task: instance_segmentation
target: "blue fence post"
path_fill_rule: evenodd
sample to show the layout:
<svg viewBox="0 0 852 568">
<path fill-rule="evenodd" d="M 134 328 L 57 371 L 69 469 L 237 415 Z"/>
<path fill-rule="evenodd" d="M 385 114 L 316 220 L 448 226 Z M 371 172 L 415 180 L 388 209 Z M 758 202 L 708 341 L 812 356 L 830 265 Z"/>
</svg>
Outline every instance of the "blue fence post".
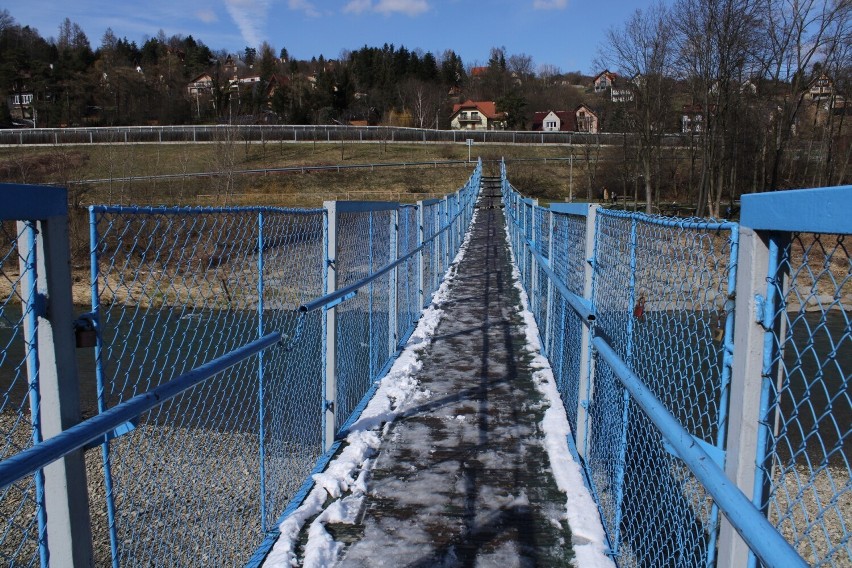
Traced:
<svg viewBox="0 0 852 568">
<path fill-rule="evenodd" d="M 546 305 L 547 307 L 543 343 L 545 355 L 553 362 L 555 350 L 553 347 L 553 334 L 554 304 L 553 283 L 551 279 L 547 277 Z M 551 269 L 555 269 L 554 262 L 554 227 L 555 217 L 552 210 L 548 210 L 547 213 L 549 221 L 550 235 L 548 241 L 548 253 L 547 257 L 550 264 Z"/>
<path fill-rule="evenodd" d="M 76 349 L 74 337 L 67 208 L 67 191 L 63 188 L 11 185 L 3 184 L 4 203 L 0 210 L 0 221 L 17 221 L 17 253 L 21 279 L 17 294 L 21 298 L 23 334 L 25 346 L 33 446 L 44 440 L 54 438 L 80 421 L 79 384 L 76 366 Z M 40 566 L 91 566 L 93 561 L 88 496 L 84 458 L 81 451 L 76 451 L 34 472 L 37 536 L 38 554 Z"/>
<path fill-rule="evenodd" d="M 337 336 L 338 332 L 336 306 L 324 307 L 323 329 L 323 349 L 324 353 L 323 368 L 324 387 L 323 414 L 323 446 L 327 451 L 333 445 L 336 431 L 337 373 Z M 337 239 L 337 214 L 335 201 L 325 201 L 324 206 L 325 211 L 324 250 L 324 260 L 325 270 L 324 275 L 325 295 L 334 292 L 337 288 L 337 269 L 336 265 Z"/>
<path fill-rule="evenodd" d="M 439 201 L 433 205 L 433 236 L 431 248 L 432 255 L 433 271 L 431 287 L 431 291 L 437 290 L 441 278 L 442 272 L 440 268 L 441 262 L 441 237 L 438 233 L 441 227 L 441 202 Z"/>
<path fill-rule="evenodd" d="M 423 310 L 425 301 L 425 273 L 426 267 L 423 247 L 425 227 L 425 210 L 424 203 L 422 200 L 417 202 L 417 245 L 420 249 L 417 255 L 417 270 L 418 274 L 417 287 L 417 294 L 418 310 Z"/>
<path fill-rule="evenodd" d="M 368 357 L 369 379 L 372 381 L 375 377 L 376 367 L 375 369 L 374 342 L 375 338 L 374 331 L 374 283 L 372 280 L 368 285 L 368 337 L 367 341 L 368 347 Z M 372 210 L 368 214 L 368 233 L 369 237 L 368 258 L 369 266 L 368 273 L 372 273 L 375 265 L 374 254 L 374 241 L 376 237 L 374 227 L 374 214 Z"/>
<path fill-rule="evenodd" d="M 265 419 L 264 360 L 263 350 L 257 353 L 258 361 L 258 410 L 259 444 L 260 507 L 261 523 L 261 531 L 266 533 L 266 486 L 265 439 Z M 258 267 L 258 280 L 257 284 L 258 302 L 258 338 L 264 337 L 264 219 L 262 210 L 258 215 L 258 234 L 257 239 L 258 255 L 257 259 Z"/>
<path fill-rule="evenodd" d="M 38 250 L 36 242 L 36 224 L 34 220 L 17 222 L 18 234 L 24 236 L 18 242 L 23 289 L 22 310 L 24 316 L 24 339 L 26 346 L 26 355 L 32 446 L 42 442 L 41 410 L 38 330 L 39 326 L 39 305 L 37 284 L 38 274 Z M 37 541 L 41 568 L 48 568 L 49 562 L 47 523 L 47 514 L 45 504 L 45 484 L 44 471 L 39 470 L 34 475 L 36 512 L 38 531 Z"/>
<path fill-rule="evenodd" d="M 444 218 L 440 228 L 446 227 L 448 229 L 442 233 L 444 244 L 444 266 L 442 267 L 441 274 L 443 275 L 450 266 L 450 262 L 452 262 L 450 247 L 453 245 L 450 241 L 452 235 L 452 231 L 450 228 L 450 196 L 446 195 L 441 201 L 441 205 L 443 208 L 443 214 Z"/>
<path fill-rule="evenodd" d="M 106 378 L 103 359 L 104 355 L 103 331 L 99 284 L 99 257 L 98 253 L 99 237 L 97 226 L 97 214 L 94 207 L 89 206 L 90 239 L 90 254 L 92 311 L 97 333 L 95 352 L 95 365 L 98 405 L 98 410 L 100 414 L 107 410 L 106 401 Z M 105 440 L 101 447 L 102 460 L 104 469 L 105 496 L 107 512 L 107 521 L 109 529 L 112 566 L 118 568 L 118 541 L 116 521 L 116 512 L 113 483 L 109 441 Z"/>
<path fill-rule="evenodd" d="M 622 426 L 620 448 L 616 471 L 615 506 L 614 535 L 611 543 L 613 552 L 617 554 L 620 546 L 620 530 L 624 490 L 624 480 L 626 463 L 627 432 L 629 421 L 630 393 L 625 389 L 622 402 Z M 637 219 L 634 215 L 630 217 L 631 222 L 630 241 L 630 253 L 629 296 L 626 308 L 627 316 L 627 322 L 625 359 L 627 367 L 632 370 L 633 356 L 633 331 L 634 325 L 632 313 L 632 309 L 636 302 L 637 235 Z"/>
<path fill-rule="evenodd" d="M 594 357 L 592 351 L 592 330 L 584 324 L 581 329 L 580 362 L 579 375 L 576 443 L 578 454 L 585 460 L 588 454 L 589 444 L 589 419 L 588 410 L 594 390 L 594 378 L 595 370 Z M 595 255 L 597 232 L 597 213 L 600 205 L 590 203 L 586 220 L 585 230 L 584 267 L 584 279 L 583 298 L 590 302 L 594 302 L 594 280 L 596 265 Z"/>
<path fill-rule="evenodd" d="M 397 350 L 399 338 L 398 335 L 398 311 L 399 307 L 398 298 L 398 274 L 399 266 L 389 272 L 389 290 L 388 323 L 389 327 L 388 332 L 388 355 L 392 356 Z M 399 208 L 390 212 L 389 243 L 389 251 L 388 264 L 393 263 L 399 256 Z"/>
<path fill-rule="evenodd" d="M 538 287 L 538 262 L 536 256 L 531 252 L 538 249 L 539 245 L 537 231 L 537 217 L 538 201 L 534 199 L 530 208 L 531 214 L 530 231 L 528 236 L 530 252 L 529 299 L 530 307 L 535 319 L 538 313 L 538 307 L 540 304 L 540 297 Z"/>
<path fill-rule="evenodd" d="M 775 337 L 784 338 L 783 317 L 780 322 L 775 320 L 779 302 L 784 302 L 784 298 L 778 296 L 778 288 L 784 288 L 783 282 L 776 282 L 781 253 L 786 239 L 779 233 L 772 233 L 767 236 L 768 246 L 768 262 L 765 266 L 765 294 L 755 317 L 763 331 L 761 377 L 757 433 L 752 501 L 757 509 L 765 512 L 765 500 L 768 490 L 765 469 L 759 466 L 765 463 L 770 435 L 770 407 L 773 403 L 771 384 L 776 378 L 780 359 L 779 346 Z M 750 568 L 757 565 L 756 557 L 751 551 L 748 564 Z"/>
</svg>

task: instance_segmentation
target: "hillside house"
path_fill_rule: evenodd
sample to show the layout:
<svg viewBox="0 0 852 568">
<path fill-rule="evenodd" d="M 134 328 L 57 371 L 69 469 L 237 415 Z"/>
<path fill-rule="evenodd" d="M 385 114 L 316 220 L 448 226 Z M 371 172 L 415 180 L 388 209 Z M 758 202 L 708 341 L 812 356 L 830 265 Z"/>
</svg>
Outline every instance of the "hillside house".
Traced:
<svg viewBox="0 0 852 568">
<path fill-rule="evenodd" d="M 617 75 L 608 70 L 604 70 L 597 75 L 592 79 L 592 85 L 595 93 L 603 93 L 610 89 L 611 89 L 617 78 Z"/>
<path fill-rule="evenodd" d="M 191 80 L 187 86 L 187 91 L 190 97 L 211 93 L 213 88 L 213 77 L 208 73 L 202 73 Z"/>
<path fill-rule="evenodd" d="M 533 119 L 532 129 L 537 131 L 552 132 L 573 132 L 598 133 L 598 116 L 587 105 L 581 104 L 572 111 L 557 111 L 535 112 Z"/>
<path fill-rule="evenodd" d="M 35 127 L 34 95 L 32 92 L 26 91 L 12 94 L 7 97 L 7 104 L 13 125 L 20 127 Z"/>
<path fill-rule="evenodd" d="M 830 97 L 833 93 L 833 82 L 829 76 L 825 73 L 823 73 L 813 80 L 808 87 L 808 95 L 811 100 L 819 100 Z"/>
<path fill-rule="evenodd" d="M 506 123 L 508 116 L 505 112 L 498 112 L 496 109 L 496 103 L 492 101 L 476 101 L 468 100 L 464 102 L 453 106 L 453 111 L 450 117 L 450 127 L 454 130 L 502 130 L 506 128 Z"/>
<path fill-rule="evenodd" d="M 681 115 L 681 132 L 695 134 L 703 132 L 706 128 L 706 117 L 702 105 L 697 104 L 691 105 L 683 105 Z M 711 112 L 713 110 L 711 106 Z"/>
<path fill-rule="evenodd" d="M 592 85 L 595 93 L 604 95 L 608 93 L 612 102 L 617 103 L 623 103 L 632 102 L 634 99 L 633 85 L 642 78 L 637 74 L 630 82 L 619 78 L 617 74 L 605 70 L 592 79 Z"/>
</svg>

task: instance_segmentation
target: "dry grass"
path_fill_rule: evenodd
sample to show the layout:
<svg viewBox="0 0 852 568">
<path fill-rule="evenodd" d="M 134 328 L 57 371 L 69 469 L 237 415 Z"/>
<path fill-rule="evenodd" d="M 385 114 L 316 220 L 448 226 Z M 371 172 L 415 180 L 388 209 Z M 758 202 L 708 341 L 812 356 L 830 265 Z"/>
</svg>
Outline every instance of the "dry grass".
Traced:
<svg viewBox="0 0 852 568">
<path fill-rule="evenodd" d="M 472 166 L 387 168 L 287 174 L 251 175 L 236 174 L 239 170 L 316 166 L 467 160 L 468 150 L 465 144 L 371 144 L 351 142 L 283 143 L 251 143 L 222 141 L 205 144 L 149 144 L 43 147 L 0 147 L 0 182 L 69 184 L 72 207 L 97 203 L 124 204 L 211 205 L 264 205 L 314 207 L 329 199 L 413 201 L 446 195 L 459 187 L 470 174 Z M 572 192 L 579 198 L 588 192 L 589 176 L 576 149 L 572 176 L 567 162 L 512 162 L 509 169 L 515 185 L 526 194 L 561 201 Z M 569 150 L 564 147 L 480 145 L 474 147 L 473 156 L 481 156 L 484 160 L 544 158 L 566 158 Z M 174 179 L 123 181 L 122 177 L 177 175 Z M 214 172 L 221 175 L 199 178 L 188 175 Z M 95 179 L 113 181 L 85 184 L 76 183 Z"/>
</svg>

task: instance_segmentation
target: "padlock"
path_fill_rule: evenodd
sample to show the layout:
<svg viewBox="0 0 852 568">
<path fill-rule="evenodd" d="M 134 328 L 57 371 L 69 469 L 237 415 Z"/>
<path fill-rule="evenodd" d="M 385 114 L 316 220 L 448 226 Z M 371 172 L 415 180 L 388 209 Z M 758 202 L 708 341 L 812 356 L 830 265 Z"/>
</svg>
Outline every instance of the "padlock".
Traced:
<svg viewBox="0 0 852 568">
<path fill-rule="evenodd" d="M 76 348 L 91 348 L 96 346 L 97 342 L 97 334 L 91 314 L 86 314 L 77 319 L 74 323 L 74 328 L 76 344 Z"/>
</svg>

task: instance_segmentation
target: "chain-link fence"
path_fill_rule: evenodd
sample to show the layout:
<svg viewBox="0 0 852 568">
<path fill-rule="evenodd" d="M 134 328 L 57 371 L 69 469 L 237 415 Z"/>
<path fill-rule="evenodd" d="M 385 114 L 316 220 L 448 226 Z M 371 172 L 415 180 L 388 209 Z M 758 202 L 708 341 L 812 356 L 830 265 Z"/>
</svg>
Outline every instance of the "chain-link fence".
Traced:
<svg viewBox="0 0 852 568">
<path fill-rule="evenodd" d="M 34 220 L 3 220 L 0 224 L 0 350 L 0 375 L 2 379 L 2 398 L 0 402 L 0 431 L 3 437 L 1 459 L 5 459 L 40 441 L 41 437 L 38 379 L 37 302 L 36 226 Z M 0 558 L 5 565 L 31 566 L 46 562 L 46 522 L 44 502 L 44 476 L 41 470 L 3 489 L 0 493 L 0 501 L 6 525 L 0 532 Z"/>
<path fill-rule="evenodd" d="M 852 562 L 852 548 L 849 531 L 852 520 L 852 486 L 849 456 L 852 449 L 852 400 L 850 388 L 852 377 L 852 269 L 848 234 L 815 233 L 794 231 L 773 235 L 770 239 L 764 324 L 768 338 L 765 354 L 757 462 L 758 467 L 755 502 L 806 561 L 815 566 L 849 566 Z"/>
<path fill-rule="evenodd" d="M 97 381 L 97 409 L 100 413 L 274 330 L 283 334 L 286 348 L 270 350 L 138 418 L 130 430 L 103 446 L 104 494 L 94 499 L 106 503 L 114 564 L 140 564 L 150 557 L 181 566 L 206 562 L 197 550 L 216 551 L 222 561 L 242 562 L 291 497 L 323 450 L 320 437 L 321 407 L 320 322 L 317 315 L 298 317 L 297 306 L 322 292 L 323 210 L 295 211 L 272 209 L 173 209 L 92 207 L 93 311 L 101 333 L 94 364 Z M 105 554 L 108 550 L 101 544 L 95 551 Z"/>
<path fill-rule="evenodd" d="M 518 194 L 507 180 L 504 167 L 504 196 L 510 240 L 565 408 L 588 483 L 597 500 L 614 559 L 622 566 L 746 564 L 749 550 L 769 564 L 837 566 L 850 563 L 849 385 L 852 362 L 852 265 L 848 253 L 850 194 L 838 189 L 829 195 L 791 192 L 799 197 L 794 203 L 780 193 L 759 197 L 781 202 L 744 203 L 744 224 L 753 211 L 771 211 L 754 225 L 762 234 L 725 222 L 660 217 L 577 204 L 554 204 L 545 209 Z M 801 211 L 811 202 L 831 203 L 831 212 L 796 225 Z M 743 233 L 749 238 L 749 252 L 766 239 L 763 256 L 750 252 L 744 270 L 739 253 Z M 758 334 L 748 330 L 759 322 Z"/>
<path fill-rule="evenodd" d="M 69 517 L 93 532 L 94 548 L 73 561 L 101 565 L 200 565 L 245 563 L 262 542 L 276 535 L 278 517 L 303 494 L 311 471 L 330 457 L 332 441 L 363 407 L 375 385 L 407 339 L 458 250 L 473 213 L 482 165 L 478 165 L 468 184 L 451 197 L 412 205 L 338 202 L 316 211 L 269 208 L 176 208 L 95 206 L 90 208 L 92 311 L 76 321 L 78 347 L 92 347 L 77 352 L 83 422 L 39 444 L 39 358 L 35 336 L 44 306 L 36 287 L 36 223 L 4 221 L 0 235 L 2 281 L 0 310 L 0 377 L 3 390 L 4 461 L 0 466 L 6 527 L 0 534 L 0 554 L 10 565 L 48 565 L 54 548 L 45 514 L 42 467 L 91 443 L 87 457 L 88 485 L 80 475 L 85 514 Z M 351 288 L 352 293 L 328 306 L 329 268 L 334 268 L 334 289 Z M 335 351 L 335 393 L 327 391 L 329 354 Z M 335 343 L 327 344 L 328 313 L 337 314 Z M 331 437 L 322 429 L 330 408 L 334 414 Z M 69 273 L 64 307 L 71 316 Z M 303 309 L 312 300 L 324 309 Z"/>
</svg>

